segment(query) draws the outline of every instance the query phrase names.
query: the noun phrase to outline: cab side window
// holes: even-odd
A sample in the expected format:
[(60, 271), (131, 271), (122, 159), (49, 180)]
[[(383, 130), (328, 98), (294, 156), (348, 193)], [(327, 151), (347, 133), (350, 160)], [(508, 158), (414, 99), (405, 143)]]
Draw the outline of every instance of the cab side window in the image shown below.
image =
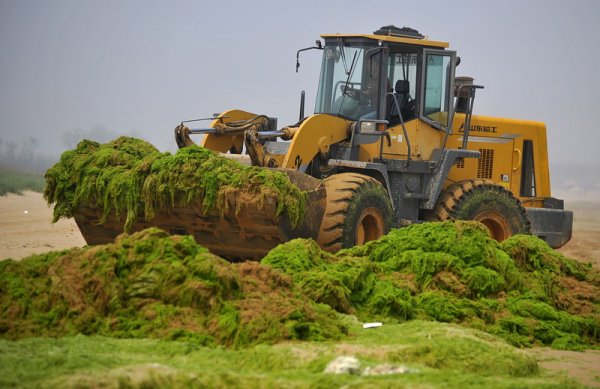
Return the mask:
[(416, 91), (417, 83), (416, 79), (417, 75), (417, 53), (397, 53), (395, 54), (390, 54), (389, 59), (389, 69), (388, 80), (390, 81), (389, 88), (393, 88), (396, 84), (398, 80), (404, 80), (409, 82), (410, 88), (410, 96), (414, 99), (416, 96)]
[(387, 107), (386, 119), (390, 121), (390, 125), (394, 125), (400, 122), (400, 118), (398, 108), (399, 108), (404, 121), (411, 120), (417, 116), (415, 112), (417, 87), (417, 77), (418, 53), (393, 53), (389, 55), (387, 92), (393, 92), (397, 103), (400, 106), (397, 107), (392, 98), (388, 96), (386, 103)]
[(423, 115), (433, 121), (441, 124), (445, 126), (448, 124), (448, 119), (451, 101), (450, 96), (450, 90), (451, 70), (450, 63), (452, 58), (450, 55), (434, 54), (426, 54), (425, 65), (425, 82)]

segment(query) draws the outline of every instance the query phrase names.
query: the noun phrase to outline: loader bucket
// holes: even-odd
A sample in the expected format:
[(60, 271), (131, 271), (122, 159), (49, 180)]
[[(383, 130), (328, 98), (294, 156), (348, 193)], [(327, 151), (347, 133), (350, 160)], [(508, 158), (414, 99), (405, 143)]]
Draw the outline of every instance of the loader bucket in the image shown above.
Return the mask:
[[(273, 248), (279, 244), (299, 237), (316, 239), (319, 231), (326, 203), (326, 191), (320, 180), (294, 170), (280, 169), (288, 175), (292, 183), (309, 195), (303, 221), (294, 228), (286, 215), (277, 215), (277, 206), (276, 199), (267, 200), (260, 208), (253, 203), (249, 194), (236, 195), (236, 202), (239, 208), (236, 213), (235, 207), (229, 207), (231, 212), (222, 216), (218, 209), (205, 210), (202, 204), (193, 203), (176, 205), (173, 209), (157, 211), (153, 219), (147, 220), (138, 217), (131, 229), (131, 233), (150, 227), (158, 227), (172, 234), (193, 235), (197, 242), (219, 256), (232, 260), (260, 259)], [(120, 234), (124, 232), (125, 215), (118, 216), (111, 212), (102, 224), (102, 207), (94, 207), (89, 204), (81, 204), (74, 216), (75, 220), (87, 244), (104, 244), (112, 242)]]

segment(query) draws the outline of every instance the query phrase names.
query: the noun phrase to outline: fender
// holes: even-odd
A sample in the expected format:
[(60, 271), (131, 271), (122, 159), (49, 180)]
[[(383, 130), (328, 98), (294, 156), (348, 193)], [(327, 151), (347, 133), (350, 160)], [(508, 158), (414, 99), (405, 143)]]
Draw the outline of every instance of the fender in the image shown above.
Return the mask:
[(296, 132), (285, 157), (284, 158), (281, 167), (300, 170), (302, 172), (306, 171), (308, 165), (319, 152), (325, 153), (329, 151), (329, 147), (333, 144), (344, 140), (348, 138), (348, 128), (350, 121), (334, 116), (322, 114), (317, 114), (306, 119), (300, 126)]

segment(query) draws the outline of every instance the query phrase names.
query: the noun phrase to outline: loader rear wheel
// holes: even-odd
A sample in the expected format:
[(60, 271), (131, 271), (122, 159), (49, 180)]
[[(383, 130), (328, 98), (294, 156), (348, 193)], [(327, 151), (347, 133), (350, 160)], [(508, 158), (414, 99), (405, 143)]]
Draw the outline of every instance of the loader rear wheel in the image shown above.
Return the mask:
[(389, 231), (393, 223), (393, 212), (390, 199), (385, 189), (376, 179), (362, 174), (354, 173), (341, 173), (328, 177), (323, 181), (327, 191), (327, 203), (318, 239), (319, 245), (324, 249), (331, 252), (335, 252), (341, 249), (363, 244), (369, 241), (378, 239)]
[(451, 185), (441, 194), (430, 219), (440, 221), (454, 219), (479, 221), (486, 226), (495, 240), (502, 241), (515, 234), (529, 234), (531, 230), (531, 224), (523, 207), (518, 199), (508, 190), (501, 186), (485, 180), (465, 180)]

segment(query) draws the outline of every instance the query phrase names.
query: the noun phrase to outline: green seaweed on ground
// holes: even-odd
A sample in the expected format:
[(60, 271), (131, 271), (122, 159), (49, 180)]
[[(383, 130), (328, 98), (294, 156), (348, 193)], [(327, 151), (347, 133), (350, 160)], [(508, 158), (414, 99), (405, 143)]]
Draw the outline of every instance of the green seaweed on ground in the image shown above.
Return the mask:
[(355, 307), (364, 305), (370, 297), (372, 289), (375, 285), (375, 275), (373, 270), (377, 265), (370, 262), (368, 258), (342, 257), (325, 252), (311, 239), (295, 239), (285, 244), (274, 247), (261, 261), (261, 265), (271, 267), (291, 276), (293, 280), (306, 295), (315, 301), (327, 304), (340, 312), (347, 313), (356, 313)]
[[(273, 249), (261, 262), (289, 275), (309, 297), (329, 305), (340, 312), (356, 314), (360, 320), (401, 321), (418, 318), (461, 324), (500, 335), (515, 345), (524, 346), (543, 344), (555, 347), (576, 349), (584, 344), (597, 345), (600, 339), (600, 284), (597, 272), (590, 267), (567, 258), (551, 249), (542, 240), (532, 236), (517, 235), (502, 243), (492, 240), (484, 226), (475, 222), (457, 222), (425, 223), (394, 230), (379, 240), (341, 251), (334, 255), (320, 251), (315, 243), (309, 240), (295, 240)], [(341, 266), (346, 263), (352, 263), (351, 267)], [(350, 273), (358, 276), (346, 277)]]
[(474, 267), (470, 267), (464, 270), (461, 275), (465, 283), (471, 291), (474, 296), (487, 296), (505, 289), (505, 282), (504, 277), (495, 271), (482, 266), (476, 266)]
[(445, 254), (438, 252), (426, 252), (420, 248), (415, 250), (409, 250), (403, 251), (381, 263), (382, 268), (386, 271), (390, 271), (409, 272), (415, 276), (415, 280), (420, 290), (425, 290), (429, 285), (435, 275), (442, 271), (456, 271), (465, 266), (458, 258), (451, 254)]
[(331, 263), (335, 258), (332, 254), (322, 251), (316, 243), (312, 240), (295, 239), (284, 245), (280, 245), (273, 249), (262, 259), (261, 263), (284, 273), (291, 275), (293, 280), (303, 291), (309, 297), (315, 301), (326, 304), (339, 311), (346, 313), (351, 312), (351, 291), (345, 281), (345, 273), (330, 269)]
[(242, 194), (248, 194), (244, 199), (261, 208), (268, 202), (276, 203), (276, 215), (285, 214), (294, 226), (302, 221), (308, 195), (293, 185), (286, 174), (275, 170), (246, 166), (232, 160), (219, 156), (210, 150), (196, 146), (182, 148), (175, 154), (159, 152), (154, 146), (142, 140), (128, 137), (121, 137), (105, 144), (85, 140), (79, 143), (75, 149), (64, 152), (59, 162), (46, 172), (46, 187), (43, 195), (49, 204), (54, 204), (54, 220), (72, 217), (80, 205), (86, 203), (103, 210), (103, 222), (110, 213), (126, 214), (124, 229), (128, 232), (137, 218), (152, 219), (158, 210), (168, 210), (179, 204), (200, 203), (206, 211), (216, 208), (222, 215), (228, 212), (237, 212), (242, 203), (235, 200)]
[(417, 306), (422, 318), (427, 318), (442, 322), (451, 322), (458, 323), (467, 315), (463, 308), (464, 303), (451, 294), (441, 292), (427, 291), (417, 295)]
[(372, 296), (366, 299), (363, 310), (364, 313), (360, 316), (384, 320), (388, 320), (391, 318), (396, 318), (403, 321), (412, 319), (414, 316), (416, 303), (409, 290), (394, 286), (393, 282), (385, 280), (377, 281), (372, 291)]
[(281, 245), (275, 246), (261, 261), (261, 263), (272, 267), (285, 273), (294, 275), (306, 271), (321, 267), (325, 264), (334, 262), (337, 258), (333, 255), (320, 249), (316, 242), (310, 239), (295, 239)]
[[(401, 324), (387, 324), (375, 330), (363, 330), (357, 322), (350, 323), (353, 336), (338, 342), (287, 342), (276, 345), (258, 345), (239, 349), (202, 347), (186, 341), (166, 341), (155, 339), (118, 339), (99, 336), (71, 336), (59, 338), (32, 338), (15, 341), (0, 340), (0, 387), (79, 388), (83, 387), (172, 388), (220, 388), (224, 387), (281, 388), (349, 387), (356, 388), (438, 387), (449, 388), (482, 387), (491, 388), (581, 388), (564, 374), (557, 374), (541, 368), (533, 355), (517, 350), (495, 337), (484, 333), (450, 324), (415, 320)], [(359, 362), (363, 374), (328, 374), (323, 372), (331, 361), (350, 352)], [(369, 375), (363, 373), (391, 370), (395, 367), (407, 367), (408, 373)]]
[(542, 239), (534, 239), (530, 236), (524, 235), (515, 235), (502, 242), (501, 245), (502, 249), (510, 255), (518, 266), (524, 270), (533, 271), (538, 270), (575, 277), (579, 280), (588, 280), (593, 273), (590, 272), (591, 264), (582, 263), (568, 258), (551, 248)]
[(115, 337), (154, 337), (186, 340), (205, 345), (222, 345), (240, 347), (256, 343), (270, 343), (286, 339), (311, 340), (336, 339), (345, 334), (346, 328), (332, 309), (304, 297), (288, 277), (270, 268), (254, 263), (233, 264), (211, 254), (190, 236), (171, 236), (160, 230), (152, 228), (132, 235), (121, 235), (114, 244), (51, 253), (27, 258), (18, 262), (10, 260), (0, 262), (0, 337), (14, 339), (32, 336), (59, 336), (71, 334), (97, 334)]
[(431, 223), (415, 224), (399, 229), (395, 229), (377, 241), (369, 242), (363, 246), (358, 246), (341, 251), (341, 255), (367, 256), (374, 262), (386, 262), (399, 253), (410, 250), (420, 250), (427, 252), (451, 254), (471, 266), (484, 264), (489, 256), (494, 256), (498, 247), (489, 236), (487, 230), (482, 224), (475, 222), (462, 222), (455, 223)]
[[(222, 344), (237, 347), (286, 339), (330, 339), (343, 336), (346, 328), (336, 312), (355, 315), (362, 321), (400, 322), (417, 319), (455, 323), (500, 336), (515, 346), (547, 345), (558, 348), (575, 349), (600, 344), (600, 279), (597, 271), (555, 253), (541, 240), (532, 236), (516, 236), (501, 244), (493, 241), (479, 223), (459, 221), (416, 225), (393, 231), (379, 240), (334, 254), (323, 251), (311, 239), (296, 239), (276, 247), (259, 262), (232, 264), (211, 254), (190, 237), (170, 236), (158, 229), (149, 229), (134, 235), (123, 235), (113, 244), (34, 256), (20, 262), (8, 261), (0, 263), (0, 337), (19, 338), (36, 335), (97, 334), (119, 337), (154, 337), (189, 340), (208, 345)], [(453, 239), (460, 246), (474, 244), (479, 250), (453, 246)]]

